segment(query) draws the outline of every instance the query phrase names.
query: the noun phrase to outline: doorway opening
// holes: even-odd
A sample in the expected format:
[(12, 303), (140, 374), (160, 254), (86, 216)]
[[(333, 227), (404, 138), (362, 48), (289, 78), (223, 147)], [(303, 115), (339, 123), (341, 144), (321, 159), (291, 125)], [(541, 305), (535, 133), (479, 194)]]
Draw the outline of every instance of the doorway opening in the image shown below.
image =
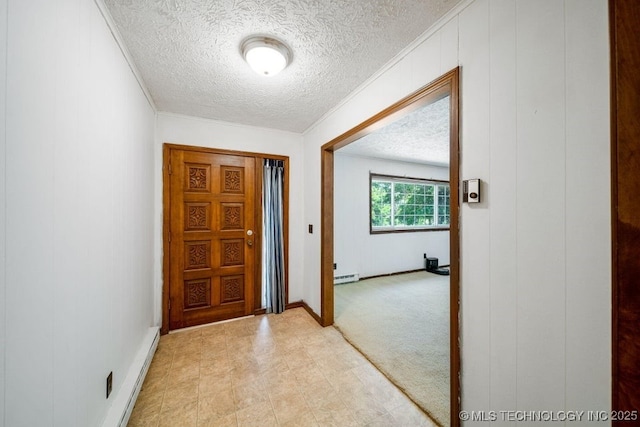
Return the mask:
[(334, 152), (382, 128), (391, 124), (421, 108), (447, 97), (449, 101), (449, 188), (449, 268), (449, 386), (450, 392), (449, 413), (450, 425), (459, 426), (458, 412), (460, 407), (460, 394), (459, 373), (460, 369), (459, 338), (459, 201), (459, 155), (458, 134), (459, 112), (459, 68), (456, 68), (338, 137), (322, 146), (321, 152), (322, 172), (322, 188), (321, 211), (322, 222), (321, 237), (321, 322), (325, 327), (334, 324), (334, 245), (335, 217), (334, 200), (335, 192), (334, 171), (335, 163)]

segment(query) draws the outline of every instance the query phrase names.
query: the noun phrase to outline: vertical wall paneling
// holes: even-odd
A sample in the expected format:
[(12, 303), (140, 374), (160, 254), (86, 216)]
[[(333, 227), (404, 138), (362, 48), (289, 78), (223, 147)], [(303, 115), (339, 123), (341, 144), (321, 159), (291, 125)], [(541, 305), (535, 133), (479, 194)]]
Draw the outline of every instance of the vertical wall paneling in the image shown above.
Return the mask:
[(440, 38), (440, 51), (439, 70), (438, 75), (441, 75), (458, 66), (458, 43), (459, 31), (458, 18), (456, 15), (438, 31)]
[[(53, 167), (53, 181), (56, 187), (54, 203), (51, 207), (53, 219), (53, 238), (56, 248), (53, 255), (53, 270), (51, 278), (55, 286), (52, 300), (55, 307), (68, 307), (64, 310), (54, 310), (50, 312), (52, 325), (56, 334), (53, 343), (53, 419), (55, 425), (74, 425), (78, 383), (79, 379), (75, 367), (77, 360), (76, 355), (80, 349), (74, 338), (76, 333), (75, 312), (78, 306), (76, 282), (68, 279), (76, 275), (76, 260), (66, 255), (80, 252), (81, 245), (80, 233), (74, 228), (81, 205), (77, 197), (79, 177), (76, 168), (62, 166), (79, 162), (75, 146), (79, 138), (78, 115), (78, 101), (82, 88), (74, 83), (82, 80), (81, 71), (78, 65), (81, 61), (81, 53), (79, 49), (66, 49), (57, 51), (56, 60), (48, 68), (55, 93), (55, 98), (47, 101), (53, 105), (51, 112), (56, 127), (50, 131), (54, 139), (48, 142), (54, 147), (51, 163)], [(75, 1), (64, 1), (57, 4), (53, 21), (58, 23), (53, 40), (54, 46), (72, 46), (81, 38), (80, 25), (82, 17)]]
[[(609, 62), (593, 55), (593, 51), (608, 52), (608, 16), (606, 2), (594, 0), (565, 0), (566, 67), (565, 71), (566, 89), (566, 217), (573, 219), (566, 222), (566, 392), (566, 407), (584, 410), (596, 409), (605, 410), (609, 408), (610, 390), (611, 348), (606, 345), (593, 346), (591, 337), (595, 335), (610, 340), (611, 322), (610, 300), (612, 291), (607, 284), (611, 281), (610, 206), (606, 201), (610, 200), (609, 160), (610, 156), (609, 85), (593, 83), (607, 81), (609, 74)], [(590, 242), (600, 242), (596, 246)], [(583, 354), (591, 354), (588, 359)]]
[(564, 408), (565, 394), (563, 378), (565, 374), (565, 212), (565, 98), (564, 3), (553, 0), (517, 2), (516, 30), (517, 48), (516, 86), (517, 100), (517, 183), (519, 196), (517, 200), (517, 278), (518, 342), (517, 353), (518, 409), (531, 410), (540, 409), (559, 410)]
[[(7, 192), (6, 279), (8, 284), (6, 292), (6, 343), (5, 422), (9, 425), (36, 425), (53, 418), (53, 350), (54, 334), (53, 323), (44, 314), (49, 312), (55, 293), (52, 284), (54, 247), (53, 232), (53, 216), (50, 207), (54, 205), (53, 164), (49, 161), (54, 157), (53, 142), (55, 123), (49, 111), (55, 100), (55, 91), (48, 65), (55, 64), (55, 21), (49, 18), (55, 15), (55, 4), (43, 1), (25, 2), (11, 1), (8, 11), (7, 86), (7, 118), (6, 131), (7, 145), (6, 178)], [(20, 46), (12, 42), (20, 39)]]
[(6, 347), (5, 338), (6, 327), (5, 320), (5, 312), (6, 300), (5, 298), (6, 286), (5, 276), (6, 272), (6, 220), (5, 216), (6, 204), (6, 89), (7, 29), (8, 25), (7, 14), (7, 0), (0, 0), (0, 427), (5, 427), (5, 351)]
[[(95, 3), (81, 0), (37, 1), (8, 1), (6, 164), (6, 283), (5, 402), (4, 418), (7, 425), (57, 425), (74, 426), (101, 425), (116, 396), (132, 392), (123, 388), (124, 377), (135, 373), (134, 360), (153, 324), (152, 190), (154, 114)], [(113, 370), (114, 386), (110, 399), (105, 398), (106, 376)]]
[[(461, 206), (462, 376), (462, 405), (468, 410), (570, 410), (579, 407), (608, 408), (610, 332), (610, 299), (606, 295), (611, 287), (605, 255), (611, 234), (607, 224), (606, 205), (590, 208), (588, 194), (596, 189), (606, 199), (609, 176), (606, 149), (608, 139), (607, 70), (606, 0), (577, 1), (535, 0), (478, 0), (465, 2), (444, 24), (403, 56), (403, 66), (389, 68), (383, 92), (375, 83), (363, 88), (305, 133), (305, 214), (308, 222), (320, 220), (320, 147), (376, 112), (379, 92), (392, 102), (403, 97), (407, 79), (432, 80), (432, 64), (455, 60), (461, 72), (461, 177), (486, 179), (485, 201), (477, 207)], [(319, 242), (316, 235), (308, 235), (305, 244), (305, 294), (314, 310), (319, 310)]]
[(491, 255), (490, 266), (491, 285), (490, 296), (491, 318), (491, 380), (490, 391), (491, 409), (496, 411), (517, 408), (516, 398), (517, 394), (517, 330), (516, 289), (517, 277), (516, 236), (517, 228), (516, 205), (518, 197), (516, 160), (517, 156), (516, 87), (516, 3), (512, 0), (491, 0), (489, 13), (490, 43), (489, 63), (490, 72), (489, 123), (491, 140), (489, 149), (491, 170), (489, 176), (491, 217), (490, 222), (491, 235), (490, 250)]
[(489, 179), (491, 171), (490, 144), (490, 97), (491, 93), (489, 59), (489, 0), (478, 0), (471, 5), (459, 15), (460, 31), (459, 37), (460, 43), (459, 60), (463, 66), (461, 70), (461, 179), (479, 178), (483, 180), (483, 201), (477, 205), (461, 204), (461, 240), (467, 244), (461, 244), (461, 293), (462, 331), (462, 354), (468, 348), (475, 348), (473, 362), (462, 363), (462, 374), (463, 382), (462, 395), (463, 408), (475, 409), (466, 405), (467, 396), (475, 402), (477, 407), (488, 408), (490, 395), (486, 390), (491, 378), (491, 356), (490, 351), (491, 331), (490, 302), (491, 290), (490, 263), (492, 256), (490, 252), (491, 232), (490, 223), (493, 194)]
[[(304, 195), (305, 209), (304, 213), (305, 223), (314, 225), (314, 233), (306, 235), (304, 246), (304, 281), (305, 286), (303, 298), (316, 313), (321, 313), (321, 271), (320, 267), (321, 251), (321, 223), (320, 219), (321, 205), (321, 173), (320, 169), (321, 161), (320, 155), (321, 151), (321, 142), (310, 146), (305, 146), (304, 155), (305, 187)], [(326, 142), (321, 135), (316, 141)]]
[[(411, 80), (414, 92), (425, 84), (425, 76), (432, 76), (431, 80), (442, 74), (440, 64), (441, 49), (440, 30), (433, 36), (426, 40), (420, 45), (415, 48), (412, 59)], [(380, 106), (379, 111), (396, 101), (391, 99), (388, 104)], [(366, 117), (370, 117), (376, 112), (371, 112), (373, 113)], [(445, 72), (456, 66), (446, 69)]]

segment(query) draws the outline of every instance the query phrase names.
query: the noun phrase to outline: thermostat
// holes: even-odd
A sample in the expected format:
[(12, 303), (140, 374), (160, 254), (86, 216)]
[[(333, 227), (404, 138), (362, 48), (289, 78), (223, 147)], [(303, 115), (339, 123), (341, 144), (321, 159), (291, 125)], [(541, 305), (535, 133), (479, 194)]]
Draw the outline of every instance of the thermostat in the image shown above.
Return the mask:
[(479, 203), (481, 200), (481, 179), (471, 179), (469, 180), (463, 180), (463, 202), (468, 203)]

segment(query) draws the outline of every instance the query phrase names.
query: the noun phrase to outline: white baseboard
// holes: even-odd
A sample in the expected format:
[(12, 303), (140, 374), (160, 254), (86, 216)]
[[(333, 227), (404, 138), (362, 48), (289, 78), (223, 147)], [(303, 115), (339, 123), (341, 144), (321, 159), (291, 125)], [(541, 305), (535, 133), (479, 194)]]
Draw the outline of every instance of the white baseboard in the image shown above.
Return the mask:
[(102, 427), (125, 427), (127, 424), (155, 352), (157, 348), (160, 336), (158, 327), (151, 327), (146, 335), (126, 377), (108, 412)]

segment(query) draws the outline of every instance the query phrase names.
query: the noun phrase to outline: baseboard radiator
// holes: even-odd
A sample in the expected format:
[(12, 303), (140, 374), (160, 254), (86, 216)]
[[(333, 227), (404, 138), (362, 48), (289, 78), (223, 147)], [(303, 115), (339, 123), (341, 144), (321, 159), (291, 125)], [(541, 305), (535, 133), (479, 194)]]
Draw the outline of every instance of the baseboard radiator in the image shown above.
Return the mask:
[(160, 337), (159, 328), (155, 327), (150, 329), (142, 344), (140, 349), (124, 381), (120, 390), (116, 396), (104, 422), (102, 427), (126, 427), (136, 402), (138, 396), (159, 342)]
[(359, 281), (359, 274), (357, 273), (349, 273), (351, 274), (347, 274), (334, 276), (334, 285), (339, 284), (343, 284), (348, 283), (355, 282)]

